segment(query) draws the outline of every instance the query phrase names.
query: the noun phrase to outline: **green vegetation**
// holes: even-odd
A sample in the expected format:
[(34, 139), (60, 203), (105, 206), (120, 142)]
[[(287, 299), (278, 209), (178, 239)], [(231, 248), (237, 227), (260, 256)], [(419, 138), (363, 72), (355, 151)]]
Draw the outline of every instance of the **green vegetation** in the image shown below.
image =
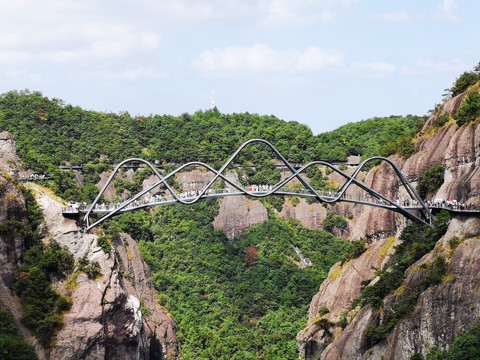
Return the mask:
[(407, 158), (411, 156), (415, 153), (415, 148), (413, 142), (413, 134), (405, 136), (401, 136), (394, 141), (386, 144), (380, 151), (380, 155), (386, 157), (390, 156), (394, 154), (398, 154), (404, 158)]
[(0, 358), (4, 360), (34, 360), (38, 359), (33, 347), (24, 341), (18, 331), (13, 322), (11, 314), (0, 308)]
[(459, 127), (463, 125), (467, 124), (476, 120), (480, 117), (480, 91), (471, 91), (466, 97), (454, 117)]
[(465, 91), (471, 86), (475, 84), (480, 81), (480, 63), (475, 66), (473, 71), (469, 72), (464, 72), (455, 82), (452, 88), (446, 90), (450, 92), (452, 97), (460, 94)]
[[(414, 128), (423, 118), (413, 116), (401, 117), (376, 118), (344, 126), (329, 133), (313, 136), (309, 128), (294, 121), (285, 122), (273, 116), (260, 116), (256, 114), (223, 114), (217, 111), (199, 111), (194, 114), (184, 114), (178, 117), (154, 115), (147, 117), (138, 116), (133, 118), (127, 113), (117, 114), (88, 111), (65, 104), (62, 100), (45, 98), (40, 92), (13, 91), (0, 95), (0, 131), (9, 131), (15, 135), (19, 155), (27, 167), (39, 173), (51, 173), (54, 180), (46, 182), (56, 193), (69, 200), (90, 202), (98, 192), (93, 186), (100, 179), (99, 174), (111, 168), (113, 164), (130, 157), (141, 157), (150, 161), (160, 160), (166, 167), (168, 163), (182, 163), (194, 160), (206, 162), (217, 168), (247, 139), (262, 138), (271, 142), (291, 162), (305, 163), (314, 160), (345, 161), (348, 155), (360, 155), (364, 157), (377, 155), (385, 144), (396, 141), (398, 137), (411, 135)], [(235, 162), (243, 166), (252, 184), (270, 184), (279, 180), (280, 174), (272, 161), (275, 157), (266, 145), (248, 146)], [(77, 188), (73, 172), (59, 170), (55, 167), (66, 162), (76, 165), (83, 164), (86, 187)], [(136, 186), (118, 179), (115, 185), (121, 190)], [(150, 173), (139, 172), (135, 179), (137, 186)], [(325, 180), (318, 176), (314, 181), (321, 182)]]
[(432, 123), (433, 127), (436, 129), (440, 128), (448, 122), (450, 121), (451, 115), (450, 113), (446, 111), (441, 115), (435, 118)]
[(425, 170), (419, 178), (417, 185), (417, 190), (418, 194), (422, 199), (426, 199), (428, 195), (432, 195), (440, 188), (444, 181), (444, 177), (445, 169), (442, 165), (433, 165), (433, 166)]
[(363, 254), (367, 249), (365, 245), (365, 240), (357, 240), (359, 241), (355, 241), (351, 242), (351, 245), (349, 249), (345, 251), (340, 260), (342, 264), (347, 262), (353, 259), (357, 258)]
[(318, 136), (319, 141), (316, 145), (315, 150), (315, 158), (330, 161), (346, 161), (348, 155), (360, 155), (363, 159), (374, 156), (379, 155), (384, 147), (392, 148), (394, 143), (400, 138), (409, 139), (404, 141), (408, 144), (403, 146), (410, 146), (411, 140), (419, 127), (425, 122), (425, 118), (409, 115), (405, 117), (395, 116), (391, 116), (387, 118), (375, 118), (345, 125), (334, 131), (322, 134)]
[(101, 270), (100, 272), (101, 267), (97, 261), (90, 261), (87, 259), (87, 255), (84, 255), (83, 257), (79, 259), (78, 264), (78, 270), (87, 274), (88, 278), (93, 279), (95, 279), (101, 275)]
[(328, 232), (333, 233), (334, 230), (337, 229), (342, 232), (347, 228), (348, 224), (348, 223), (342, 216), (334, 214), (335, 213), (329, 212), (328, 212), (326, 217), (323, 223), (323, 230), (327, 231)]
[[(162, 207), (155, 211), (153, 218), (140, 211), (136, 217), (122, 216), (118, 223), (125, 223), (126, 219), (141, 239), (140, 244), (142, 255), (149, 265), (157, 288), (160, 293), (160, 303), (171, 311), (177, 322), (177, 335), (181, 344), (184, 359), (292, 359), (297, 357), (296, 334), (306, 323), (307, 311), (311, 298), (331, 267), (349, 246), (347, 242), (342, 241), (323, 231), (306, 229), (297, 221), (291, 220), (287, 223), (275, 218), (252, 228), (235, 238), (234, 242), (229, 241), (221, 231), (215, 231), (211, 224), (218, 210), (214, 199), (187, 206)], [(311, 259), (315, 266), (302, 269), (295, 262), (301, 261), (293, 249), (296, 245), (303, 255)]]
[(52, 287), (51, 282), (51, 278), (62, 278), (66, 272), (73, 270), (73, 256), (68, 252), (62, 249), (57, 242), (52, 241), (49, 246), (44, 246), (41, 241), (28, 249), (24, 256), (23, 262), (20, 268), (20, 273), (16, 279), (14, 285), (14, 290), (19, 297), (22, 307), (22, 321), (35, 335), (42, 345), (49, 346), (55, 334), (63, 324), (61, 313), (71, 308), (71, 302), (55, 292)]

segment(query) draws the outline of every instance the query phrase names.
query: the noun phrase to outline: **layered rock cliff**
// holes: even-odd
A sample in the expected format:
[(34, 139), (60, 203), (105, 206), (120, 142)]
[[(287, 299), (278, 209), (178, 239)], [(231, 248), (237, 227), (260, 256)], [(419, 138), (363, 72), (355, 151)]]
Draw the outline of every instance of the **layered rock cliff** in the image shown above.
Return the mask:
[[(447, 351), (457, 335), (478, 322), (480, 315), (478, 307), (480, 283), (478, 268), (480, 257), (480, 217), (474, 214), (466, 215), (454, 214), (446, 233), (438, 242), (434, 249), (408, 268), (402, 289), (420, 289), (426, 275), (424, 269), (430, 269), (436, 258), (440, 256), (446, 259), (448, 269), (442, 283), (430, 287), (421, 293), (412, 313), (402, 318), (384, 340), (372, 345), (367, 336), (367, 328), (379, 325), (387, 315), (392, 313), (393, 304), (401, 295), (401, 289), (385, 298), (379, 312), (369, 305), (351, 310), (352, 300), (358, 297), (363, 286), (376, 280), (370, 281), (376, 272), (372, 267), (380, 269), (396, 243), (402, 242), (398, 239), (398, 232), (405, 226), (406, 220), (396, 214), (381, 209), (350, 207), (355, 219), (349, 224), (351, 237), (369, 239), (368, 250), (358, 258), (342, 265), (335, 265), (311, 303), (308, 324), (296, 337), (301, 356), (308, 359), (408, 359), (415, 353), (426, 355), (434, 346)], [(415, 142), (416, 154), (405, 160), (394, 158), (401, 170), (414, 185), (424, 171), (434, 165), (445, 166), (444, 183), (432, 198), (461, 200), (467, 204), (479, 204), (480, 126), (476, 123), (470, 123), (459, 128), (452, 118), (440, 127), (434, 125), (435, 120), (446, 113), (454, 115), (467, 94), (462, 94), (445, 103), (427, 121)], [(393, 199), (405, 196), (394, 176), (388, 176), (389, 166), (385, 164), (371, 170), (367, 175), (365, 181), (369, 186)]]

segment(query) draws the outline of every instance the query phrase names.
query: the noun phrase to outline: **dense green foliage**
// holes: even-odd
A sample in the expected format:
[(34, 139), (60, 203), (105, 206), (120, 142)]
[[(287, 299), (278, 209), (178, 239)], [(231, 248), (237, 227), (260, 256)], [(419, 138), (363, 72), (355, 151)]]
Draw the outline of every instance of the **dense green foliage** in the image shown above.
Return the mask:
[(425, 170), (419, 178), (417, 185), (417, 192), (421, 199), (426, 199), (427, 196), (433, 194), (440, 188), (444, 181), (444, 177), (445, 169), (442, 165), (433, 165), (433, 166)]
[(471, 91), (466, 97), (454, 117), (458, 125), (461, 126), (470, 122), (477, 120), (480, 116), (480, 91)]
[(341, 216), (333, 213), (329, 211), (323, 223), (323, 230), (324, 230), (331, 233), (336, 229), (342, 232), (346, 229), (348, 224), (346, 220)]
[(345, 251), (340, 260), (343, 263), (347, 262), (350, 260), (357, 258), (363, 254), (367, 249), (365, 240), (357, 240), (359, 241), (355, 241), (351, 242), (351, 244), (350, 248), (346, 251)]
[(391, 143), (395, 143), (399, 137), (409, 138), (409, 143), (411, 143), (412, 136), (420, 124), (424, 124), (425, 118), (409, 115), (405, 117), (393, 116), (386, 118), (375, 118), (345, 125), (334, 131), (322, 134), (318, 136), (319, 141), (316, 145), (315, 150), (315, 154), (318, 159), (329, 161), (345, 161), (349, 155), (360, 155), (365, 158), (379, 155), (384, 147)]
[(24, 341), (18, 331), (13, 322), (11, 314), (0, 308), (0, 358), (4, 360), (33, 360), (38, 359), (33, 347)]
[[(402, 285), (405, 279), (407, 268), (434, 248), (436, 243), (446, 231), (450, 219), (449, 212), (442, 211), (435, 219), (433, 228), (419, 224), (408, 225), (402, 232), (401, 237), (402, 243), (395, 247), (395, 253), (383, 268), (377, 272), (378, 280), (372, 285), (366, 287), (362, 290), (360, 298), (354, 302), (353, 307), (360, 302), (364, 305), (370, 304), (377, 309), (381, 307), (386, 296), (392, 293)], [(395, 300), (390, 311), (387, 311), (382, 322), (377, 325), (370, 325), (366, 330), (366, 336), (371, 346), (384, 339), (401, 318), (413, 311), (420, 293), (430, 286), (438, 284), (447, 270), (444, 257), (438, 257), (428, 272), (424, 281), (420, 288), (413, 289), (407, 288)]]
[[(330, 268), (349, 247), (348, 243), (342, 241), (323, 231), (306, 229), (293, 219), (287, 223), (274, 218), (260, 225), (251, 228), (231, 242), (225, 236), (223, 232), (214, 230), (211, 223), (217, 211), (214, 201), (210, 200), (191, 205), (159, 208), (152, 218), (143, 212), (138, 215), (124, 215), (119, 221), (120, 226), (131, 226), (135, 235), (142, 239), (140, 243), (142, 254), (150, 268), (163, 305), (171, 311), (177, 322), (177, 335), (181, 344), (184, 359), (292, 359), (297, 357), (296, 334), (305, 324), (308, 306), (313, 295)], [(314, 267), (300, 268), (298, 264), (300, 260), (293, 247), (298, 247), (303, 255), (311, 259)]]
[[(57, 99), (48, 99), (38, 92), (12, 92), (4, 93), (0, 98), (0, 131), (8, 131), (15, 134), (19, 155), (28, 167), (42, 173), (53, 170), (48, 165), (57, 165), (67, 162), (76, 165), (84, 164), (90, 174), (98, 173), (101, 169), (95, 168), (115, 163), (132, 156), (142, 157), (150, 161), (158, 160), (173, 164), (196, 160), (218, 165), (227, 159), (239, 145), (247, 139), (262, 138), (272, 142), (285, 157), (293, 162), (305, 162), (316, 159), (335, 161), (344, 161), (348, 155), (376, 156), (383, 146), (401, 136), (410, 135), (416, 124), (424, 119), (416, 116), (376, 118), (346, 125), (334, 131), (314, 137), (308, 127), (293, 121), (285, 122), (273, 116), (260, 116), (256, 114), (223, 114), (217, 111), (199, 111), (194, 114), (184, 114), (178, 117), (156, 115), (132, 118), (128, 113), (116, 114), (87, 111), (68, 105)], [(249, 161), (258, 162), (265, 159), (265, 154), (255, 147), (245, 152)], [(241, 157), (239, 163), (246, 159)]]
[(449, 121), (450, 121), (451, 114), (447, 111), (445, 111), (442, 115), (438, 116), (433, 120), (432, 124), (435, 129), (441, 128), (444, 125)]
[(51, 284), (51, 278), (62, 278), (66, 272), (73, 270), (74, 261), (72, 256), (69, 252), (62, 249), (57, 242), (53, 241), (46, 248), (41, 241), (33, 246), (25, 253), (19, 276), (15, 279), (14, 288), (15, 292), (19, 296), (22, 307), (22, 321), (28, 328), (34, 332), (35, 336), (42, 344), (46, 346), (50, 345), (51, 340), (63, 323), (61, 313), (70, 308), (72, 303), (54, 291)]

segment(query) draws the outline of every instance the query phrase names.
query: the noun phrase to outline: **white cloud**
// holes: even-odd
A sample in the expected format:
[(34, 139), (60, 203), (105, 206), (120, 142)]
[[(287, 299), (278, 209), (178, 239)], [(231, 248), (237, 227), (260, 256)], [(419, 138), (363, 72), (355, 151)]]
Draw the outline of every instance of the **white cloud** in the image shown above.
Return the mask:
[(456, 23), (460, 22), (460, 17), (458, 13), (458, 7), (455, 1), (456, 0), (444, 0), (439, 4), (437, 8), (436, 17), (442, 20), (447, 22)]
[(403, 11), (396, 11), (398, 12), (393, 12), (377, 14), (373, 15), (373, 18), (379, 20), (386, 22), (395, 23), (409, 23), (415, 20), (414, 19), (414, 18), (407, 13)]
[(166, 78), (166, 74), (154, 68), (144, 67), (132, 67), (125, 69), (116, 71), (106, 70), (87, 72), (82, 75), (87, 78), (96, 82), (99, 82), (105, 85), (122, 82), (134, 82), (148, 80), (146, 81), (159, 80), (163, 80)]
[(275, 72), (295, 71), (304, 72), (319, 71), (331, 66), (335, 66), (341, 63), (343, 56), (341, 52), (333, 50), (324, 50), (318, 47), (313, 46), (302, 52), (294, 50), (286, 51), (277, 51), (264, 44), (256, 44), (250, 48), (235, 46), (203, 52), (198, 57), (192, 64), (195, 68), (205, 72), (226, 71), (235, 71), (239, 70)]
[(341, 52), (333, 50), (324, 50), (320, 48), (315, 46), (311, 46), (303, 53), (299, 54), (298, 58), (296, 61), (296, 69), (303, 71), (319, 71), (331, 66), (339, 65), (342, 61), (344, 56)]
[(467, 64), (463, 61), (459, 59), (453, 59), (441, 61), (434, 61), (421, 59), (417, 59), (412, 65), (401, 67), (401, 73), (405, 75), (414, 76), (420, 75), (451, 74), (458, 74), (465, 70), (469, 68), (469, 64)]
[(358, 76), (362, 77), (381, 78), (379, 77), (389, 76), (394, 74), (396, 70), (395, 66), (389, 63), (379, 61), (369, 63), (357, 62), (352, 62), (351, 67), (352, 71)]
[(275, 28), (292, 26), (299, 27), (303, 27), (311, 24), (326, 23), (332, 22), (338, 18), (340, 13), (358, 0), (346, 0), (342, 1), (324, 0), (271, 0), (268, 5), (266, 14), (261, 18), (261, 24), (265, 27), (270, 27)]
[(60, 62), (95, 61), (101, 59), (117, 59), (128, 58), (153, 51), (159, 46), (160, 37), (157, 33), (136, 29), (128, 26), (113, 24), (94, 24), (89, 23), (76, 27), (65, 25), (56, 30), (52, 29), (46, 29), (28, 34), (20, 32), (13, 34), (9, 33), (3, 34), (0, 38), (0, 62), (13, 64), (18, 61), (33, 59)]
[(250, 25), (256, 28), (271, 28), (304, 26), (309, 24), (330, 22), (337, 18), (339, 14), (360, 0), (231, 0), (227, 1), (221, 0), (187, 0), (165, 1), (142, 0), (166, 21), (174, 20), (183, 23), (207, 24), (213, 22), (231, 25)]
[(31, 57), (29, 53), (24, 51), (8, 50), (3, 50), (5, 51), (0, 50), (0, 63), (5, 64), (16, 64), (30, 59)]

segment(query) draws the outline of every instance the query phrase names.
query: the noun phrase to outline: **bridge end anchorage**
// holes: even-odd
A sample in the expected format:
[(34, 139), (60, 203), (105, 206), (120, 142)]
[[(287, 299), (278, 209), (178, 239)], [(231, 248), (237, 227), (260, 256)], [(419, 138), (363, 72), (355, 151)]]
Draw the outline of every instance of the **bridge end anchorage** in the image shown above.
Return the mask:
[[(305, 165), (289, 163), (283, 155), (268, 141), (261, 139), (253, 139), (244, 142), (230, 157), (221, 168), (217, 170), (202, 162), (190, 162), (180, 166), (165, 176), (161, 174), (155, 166), (148, 161), (138, 158), (129, 158), (118, 164), (91, 205), (83, 204), (68, 207), (63, 213), (65, 217), (75, 217), (84, 214), (85, 231), (88, 231), (114, 216), (127, 212), (146, 209), (157, 206), (179, 203), (189, 205), (193, 204), (203, 199), (230, 196), (249, 196), (259, 198), (274, 195), (303, 197), (329, 204), (341, 202), (377, 207), (396, 212), (414, 221), (431, 226), (434, 218), (431, 210), (419, 196), (394, 162), (384, 157), (372, 157), (361, 162), (351, 174), (346, 173), (330, 163), (323, 161), (314, 161)], [(275, 184), (242, 186), (238, 181), (233, 181), (224, 174), (228, 166), (232, 164), (236, 158), (246, 146), (259, 143), (267, 146), (277, 157), (280, 162), (291, 174)], [(123, 202), (106, 204), (99, 201), (120, 170), (132, 162), (141, 164), (141, 168), (150, 168), (157, 181)], [(358, 175), (372, 161), (382, 161), (389, 164), (398, 178), (399, 187), (403, 186), (409, 198), (405, 200), (391, 199), (372, 189), (357, 179)], [(181, 192), (177, 192), (169, 183), (180, 172), (190, 167), (203, 168), (212, 173), (212, 178), (200, 189)], [(300, 175), (310, 167), (323, 167), (338, 174), (346, 180), (336, 191), (331, 191), (313, 188), (307, 180)], [(347, 190), (352, 186), (363, 190), (364, 196), (347, 194)], [(92, 214), (102, 214), (102, 218), (91, 221)], [(224, 182), (227, 187), (220, 189), (216, 188), (219, 182)], [(295, 181), (295, 186), (289, 185)]]

